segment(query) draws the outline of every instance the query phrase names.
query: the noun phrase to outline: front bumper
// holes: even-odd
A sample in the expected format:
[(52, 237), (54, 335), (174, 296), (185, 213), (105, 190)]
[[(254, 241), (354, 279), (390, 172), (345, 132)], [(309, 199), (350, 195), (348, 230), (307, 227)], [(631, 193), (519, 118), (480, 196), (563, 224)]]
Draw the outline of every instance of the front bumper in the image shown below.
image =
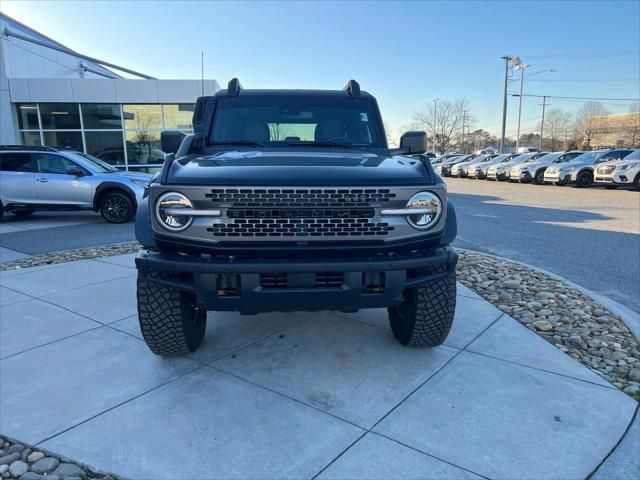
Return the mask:
[(544, 181), (546, 182), (559, 183), (563, 184), (571, 182), (572, 178), (571, 177), (571, 172), (561, 172), (563, 171), (548, 173), (550, 172), (546, 171), (544, 177)]
[[(458, 256), (452, 247), (442, 247), (393, 256), (383, 255), (371, 257), (348, 257), (326, 260), (315, 258), (271, 258), (241, 259), (225, 257), (219, 258), (205, 258), (176, 254), (145, 251), (138, 254), (135, 260), (140, 275), (149, 270), (174, 273), (170, 279), (154, 277), (149, 280), (196, 296), (196, 304), (206, 310), (233, 311), (248, 314), (276, 311), (280, 312), (333, 310), (351, 312), (364, 308), (389, 307), (400, 303), (403, 290), (428, 284), (454, 274)], [(331, 274), (332, 281), (330, 286), (318, 285), (318, 278), (326, 278), (326, 274)]]

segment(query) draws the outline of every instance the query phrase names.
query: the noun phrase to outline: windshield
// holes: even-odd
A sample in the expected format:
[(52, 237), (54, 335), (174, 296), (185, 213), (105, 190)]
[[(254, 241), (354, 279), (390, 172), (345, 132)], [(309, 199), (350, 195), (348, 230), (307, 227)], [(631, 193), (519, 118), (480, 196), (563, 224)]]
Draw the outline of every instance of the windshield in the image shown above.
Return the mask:
[(510, 161), (516, 163), (523, 163), (527, 161), (530, 157), (531, 155), (532, 154), (529, 153), (525, 154), (519, 155), (511, 159)]
[(375, 103), (365, 98), (355, 100), (349, 96), (325, 95), (321, 96), (267, 95), (263, 96), (249, 95), (240, 97), (222, 97), (217, 100), (214, 122), (209, 138), (209, 145), (239, 145), (272, 147), (303, 146), (329, 146), (334, 145), (355, 148), (387, 148), (383, 136)]
[(536, 161), (544, 162), (545, 161), (552, 161), (554, 160), (562, 154), (559, 153), (551, 153), (544, 155), (536, 159)]
[(582, 154), (574, 158), (573, 160), (580, 162), (586, 162), (595, 160), (600, 155), (595, 152), (591, 151)]
[(82, 158), (84, 162), (90, 163), (93, 167), (101, 172), (107, 172), (112, 173), (120, 171), (116, 168), (102, 160), (88, 154), (80, 152), (73, 152), (73, 154)]
[(625, 161), (630, 160), (636, 160), (640, 159), (640, 150), (636, 150), (624, 158)]

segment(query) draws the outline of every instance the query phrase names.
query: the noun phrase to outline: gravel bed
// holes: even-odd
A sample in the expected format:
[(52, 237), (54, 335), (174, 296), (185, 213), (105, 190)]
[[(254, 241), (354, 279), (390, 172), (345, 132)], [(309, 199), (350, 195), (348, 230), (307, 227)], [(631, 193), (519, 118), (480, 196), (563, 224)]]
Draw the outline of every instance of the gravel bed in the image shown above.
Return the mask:
[(80, 464), (64, 457), (58, 456), (24, 444), (11, 441), (4, 437), (0, 436), (0, 478), (5, 479), (28, 480), (75, 480), (79, 479), (86, 480), (117, 480), (122, 478), (111, 474), (104, 474), (93, 470), (85, 465)]
[[(640, 345), (622, 319), (591, 298), (561, 281), (536, 270), (514, 262), (466, 250), (459, 250), (460, 257), (457, 273), (460, 282), (567, 354), (574, 358), (629, 395), (640, 401)], [(137, 252), (142, 247), (136, 242), (123, 243), (40, 255), (0, 265), (0, 270), (8, 270)]]
[(474, 252), (461, 250), (457, 273), (460, 282), (564, 352), (592, 370), (628, 395), (640, 401), (640, 344), (623, 320), (589, 297), (559, 280), (517, 263)]
[(127, 242), (123, 243), (115, 244), (78, 249), (38, 255), (10, 262), (0, 264), (0, 271), (12, 270), (38, 266), (63, 263), (74, 261), (110, 256), (119, 255), (136, 252), (141, 249), (141, 245), (137, 242)]

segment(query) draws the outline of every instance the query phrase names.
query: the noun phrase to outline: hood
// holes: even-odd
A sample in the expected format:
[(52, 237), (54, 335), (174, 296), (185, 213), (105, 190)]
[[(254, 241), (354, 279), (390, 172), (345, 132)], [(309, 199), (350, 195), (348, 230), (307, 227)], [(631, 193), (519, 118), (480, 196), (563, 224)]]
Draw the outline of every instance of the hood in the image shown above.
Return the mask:
[(410, 157), (378, 154), (369, 152), (301, 150), (289, 151), (229, 151), (211, 155), (192, 155), (173, 162), (168, 177), (168, 184), (209, 185), (213, 183), (217, 185), (356, 185), (412, 185), (433, 183), (431, 176), (422, 161)]
[(152, 174), (137, 172), (128, 172), (122, 171), (120, 172), (113, 172), (112, 174), (132, 179), (145, 180), (149, 180), (151, 179), (153, 175)]
[(554, 163), (550, 165), (555, 167), (559, 170), (568, 167), (577, 167), (585, 165), (590, 165), (594, 163), (593, 159), (590, 160), (584, 161), (578, 161), (574, 160), (567, 162)]

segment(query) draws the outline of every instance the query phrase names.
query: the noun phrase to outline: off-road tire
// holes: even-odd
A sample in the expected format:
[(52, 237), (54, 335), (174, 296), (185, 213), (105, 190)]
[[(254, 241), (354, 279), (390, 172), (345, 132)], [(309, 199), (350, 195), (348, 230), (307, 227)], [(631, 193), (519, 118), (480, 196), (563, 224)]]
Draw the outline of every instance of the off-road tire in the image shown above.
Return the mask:
[[(407, 289), (403, 293), (403, 300), (400, 306), (388, 308), (388, 314), (391, 328), (394, 336), (401, 344), (416, 347), (426, 346), (433, 347), (443, 344), (451, 328), (454, 316), (456, 303), (456, 275), (454, 273), (444, 278), (421, 287)], [(438, 270), (444, 271), (444, 266)]]
[(151, 351), (157, 355), (166, 356), (174, 356), (187, 354), (196, 350), (203, 340), (206, 327), (206, 311), (196, 309), (193, 296), (166, 286), (151, 282), (150, 278), (158, 278), (172, 280), (177, 280), (177, 275), (166, 272), (159, 272), (152, 270), (143, 271), (139, 269), (137, 283), (138, 317), (143, 338)]

